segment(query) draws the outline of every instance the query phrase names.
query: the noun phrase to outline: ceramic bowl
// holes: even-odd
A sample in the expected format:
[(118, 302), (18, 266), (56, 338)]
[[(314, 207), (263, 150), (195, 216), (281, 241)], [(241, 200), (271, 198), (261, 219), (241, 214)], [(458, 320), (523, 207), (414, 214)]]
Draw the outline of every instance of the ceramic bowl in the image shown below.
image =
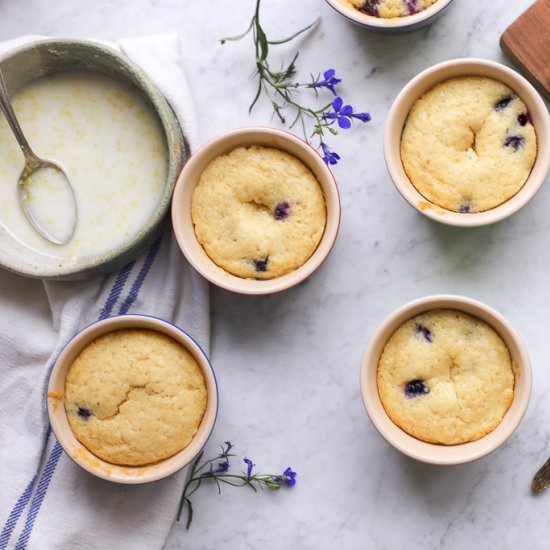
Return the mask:
[[(550, 116), (544, 102), (533, 86), (524, 78), (513, 70), (496, 62), (480, 59), (457, 59), (444, 62), (431, 67), (422, 72), (414, 78), (403, 88), (394, 101), (387, 118), (384, 137), (384, 153), (387, 167), (391, 178), (396, 187), (405, 200), (425, 216), (444, 224), (461, 227), (475, 227), (495, 223), (513, 214), (529, 202), (544, 182), (550, 168)], [(518, 193), (503, 203), (487, 211), (474, 213), (460, 213), (447, 210), (430, 202), (418, 192), (409, 179), (403, 167), (400, 151), (401, 136), (409, 112), (416, 100), (438, 83), (456, 76), (484, 76), (499, 80), (516, 92), (525, 104), (531, 117), (537, 135), (538, 149), (535, 163), (527, 180)]]
[[(338, 189), (332, 174), (319, 154), (303, 140), (285, 131), (267, 127), (250, 127), (232, 130), (213, 139), (192, 156), (183, 169), (177, 182), (172, 203), (172, 219), (174, 231), (181, 250), (192, 266), (210, 282), (222, 288), (242, 294), (259, 295), (275, 293), (289, 288), (303, 281), (318, 268), (328, 255), (335, 241), (338, 232), (341, 208)], [(320, 243), (310, 258), (301, 266), (292, 272), (276, 278), (265, 280), (246, 279), (230, 274), (212, 261), (197, 240), (191, 216), (192, 195), (202, 173), (209, 163), (219, 156), (228, 153), (237, 147), (255, 145), (280, 149), (296, 157), (308, 167), (317, 179), (324, 193), (327, 211), (326, 227)]]
[[(380, 324), (371, 337), (363, 355), (360, 384), (363, 401), (369, 416), (376, 429), (390, 444), (403, 453), (417, 460), (428, 463), (442, 465), (450, 465), (470, 462), (485, 456), (499, 447), (510, 437), (520, 423), (528, 406), (531, 390), (531, 367), (526, 349), (520, 337), (503, 316), (483, 303), (465, 297), (450, 295), (436, 295), (415, 300), (401, 307), (390, 315)], [(415, 316), (430, 310), (443, 308), (458, 310), (479, 318), (489, 324), (500, 336), (508, 347), (515, 376), (514, 398), (500, 424), (494, 430), (478, 440), (458, 445), (441, 445), (424, 442), (413, 437), (394, 424), (386, 412), (379, 397), (377, 385), (377, 370), (380, 357), (387, 342), (400, 325)]]
[[(65, 452), (70, 458), (87, 471), (105, 480), (127, 484), (139, 484), (155, 481), (173, 474), (191, 462), (204, 446), (210, 435), (215, 422), (218, 405), (218, 394), (215, 376), (207, 356), (194, 339), (178, 327), (166, 321), (153, 317), (142, 315), (123, 315), (113, 317), (91, 324), (76, 335), (67, 343), (55, 362), (49, 378), (48, 391), (48, 413), (51, 425), (57, 439)], [(103, 460), (92, 453), (76, 439), (70, 427), (65, 409), (63, 396), (67, 371), (82, 349), (95, 339), (104, 334), (121, 329), (143, 329), (154, 330), (164, 334), (183, 345), (193, 356), (201, 368), (206, 384), (208, 398), (206, 410), (197, 432), (189, 444), (177, 454), (153, 464), (142, 466), (126, 466), (116, 465)]]
[(437, 18), (441, 16), (450, 5), (453, 0), (439, 0), (426, 9), (409, 16), (388, 19), (368, 15), (357, 10), (350, 4), (344, 0), (326, 0), (328, 4), (344, 17), (353, 23), (369, 31), (385, 34), (400, 34), (415, 31), (432, 24)]
[(0, 226), (0, 266), (26, 276), (54, 279), (80, 279), (93, 275), (114, 271), (136, 257), (141, 252), (160, 234), (162, 223), (168, 210), (176, 179), (187, 156), (187, 150), (179, 124), (172, 110), (161, 93), (140, 68), (119, 51), (100, 43), (82, 40), (64, 39), (46, 39), (32, 42), (7, 52), (0, 57), (0, 63), (9, 92), (13, 96), (17, 91), (37, 78), (61, 72), (78, 70), (102, 73), (120, 80), (137, 90), (149, 104), (161, 123), (166, 141), (168, 169), (156, 209), (136, 234), (130, 236), (121, 244), (100, 255), (83, 258), (60, 258), (40, 253), (25, 247)]

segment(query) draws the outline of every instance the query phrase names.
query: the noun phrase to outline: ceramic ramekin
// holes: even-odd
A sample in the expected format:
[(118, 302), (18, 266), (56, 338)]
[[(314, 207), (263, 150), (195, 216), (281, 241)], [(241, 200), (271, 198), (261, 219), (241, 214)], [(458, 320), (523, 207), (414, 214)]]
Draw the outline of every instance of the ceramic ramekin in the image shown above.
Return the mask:
[[(396, 187), (405, 200), (425, 216), (444, 224), (462, 227), (473, 227), (492, 224), (512, 215), (529, 202), (544, 182), (550, 168), (550, 116), (544, 102), (536, 90), (526, 79), (510, 68), (492, 61), (466, 58), (447, 61), (428, 68), (415, 77), (403, 88), (394, 101), (387, 118), (384, 137), (384, 153), (387, 167), (391, 178)], [(500, 205), (487, 211), (474, 213), (460, 213), (447, 210), (432, 203), (417, 191), (406, 174), (401, 158), (400, 147), (402, 133), (409, 112), (416, 100), (438, 83), (456, 76), (486, 76), (502, 82), (513, 90), (524, 102), (530, 115), (536, 132), (538, 152), (535, 162), (528, 179), (518, 193)]]
[[(466, 297), (451, 295), (434, 295), (415, 300), (401, 307), (390, 315), (380, 324), (371, 337), (363, 355), (360, 381), (362, 397), (368, 414), (376, 429), (390, 444), (403, 453), (417, 460), (428, 463), (442, 465), (450, 465), (470, 462), (485, 456), (499, 447), (509, 438), (521, 422), (527, 408), (531, 391), (531, 370), (530, 361), (525, 347), (520, 337), (503, 316), (483, 303)], [(454, 309), (470, 314), (488, 323), (503, 339), (509, 350), (515, 375), (514, 399), (501, 422), (493, 431), (476, 441), (451, 446), (428, 443), (413, 437), (394, 424), (386, 412), (379, 397), (377, 385), (377, 372), (379, 360), (385, 346), (392, 334), (406, 321), (419, 314), (433, 309)]]
[[(102, 43), (84, 40), (54, 38), (34, 41), (0, 55), (0, 63), (7, 87), (12, 96), (21, 88), (38, 78), (61, 72), (74, 71), (85, 71), (101, 73), (120, 80), (139, 92), (149, 104), (156, 115), (163, 129), (166, 143), (168, 170), (156, 208), (140, 229), (121, 244), (95, 256), (61, 259), (50, 254), (42, 254), (25, 247), (5, 229), (0, 226), (0, 266), (25, 276), (64, 280), (81, 279), (89, 276), (111, 272), (123, 266), (144, 250), (161, 232), (164, 220), (169, 208), (174, 185), (188, 154), (180, 126), (171, 108), (162, 94), (140, 67), (122, 53)], [(114, 181), (112, 186), (121, 189), (123, 182)]]
[[(328, 255), (336, 239), (339, 227), (341, 208), (337, 185), (329, 169), (319, 154), (303, 140), (288, 132), (268, 127), (246, 127), (227, 132), (215, 138), (202, 147), (186, 164), (177, 182), (172, 203), (172, 219), (174, 231), (181, 250), (192, 266), (210, 282), (222, 288), (241, 294), (258, 295), (272, 294), (289, 288), (303, 281), (318, 268)], [(326, 226), (320, 243), (310, 258), (302, 266), (287, 274), (273, 279), (261, 280), (240, 278), (227, 272), (212, 261), (197, 240), (191, 216), (192, 195), (202, 173), (209, 163), (219, 156), (228, 153), (237, 147), (255, 145), (280, 149), (296, 157), (308, 167), (317, 179), (324, 194), (327, 212)]]
[[(146, 315), (124, 315), (113, 317), (91, 324), (73, 337), (65, 346), (55, 362), (50, 376), (48, 388), (48, 413), (51, 425), (57, 439), (68, 456), (87, 471), (105, 480), (127, 484), (139, 484), (159, 480), (176, 472), (191, 462), (207, 442), (215, 423), (218, 405), (218, 394), (215, 376), (207, 356), (191, 336), (178, 327), (166, 321)], [(116, 465), (103, 460), (92, 453), (75, 438), (68, 421), (63, 398), (67, 371), (82, 349), (95, 339), (104, 334), (121, 329), (143, 329), (154, 330), (167, 335), (185, 347), (195, 358), (202, 370), (206, 385), (208, 399), (205, 413), (197, 432), (189, 445), (175, 455), (153, 464), (142, 466), (126, 466)]]
[(379, 33), (388, 34), (400, 34), (415, 31), (432, 24), (450, 5), (453, 0), (439, 0), (426, 9), (409, 16), (387, 19), (368, 15), (359, 11), (344, 0), (326, 0), (328, 4), (344, 17), (353, 23), (367, 30)]

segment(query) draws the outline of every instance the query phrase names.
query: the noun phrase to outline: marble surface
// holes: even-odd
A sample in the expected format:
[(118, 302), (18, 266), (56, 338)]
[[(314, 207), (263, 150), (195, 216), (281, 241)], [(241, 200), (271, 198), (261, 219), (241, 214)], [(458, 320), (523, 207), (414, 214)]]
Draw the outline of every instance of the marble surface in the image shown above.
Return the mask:
[[(499, 36), (531, 1), (457, 0), (445, 16), (428, 29), (408, 35), (388, 37), (370, 34), (345, 22), (322, 0), (266, 0), (261, 14), (267, 31), (277, 38), (322, 16), (320, 28), (301, 40), (274, 50), (274, 65), (299, 47), (298, 69), (304, 77), (333, 67), (342, 79), (341, 94), (358, 109), (371, 111), (373, 121), (329, 140), (343, 159), (333, 170), (342, 194), (343, 217), (339, 239), (330, 257), (317, 274), (300, 287), (275, 296), (252, 299), (212, 288), (212, 360), (218, 376), (221, 400), (217, 426), (205, 451), (215, 453), (219, 443), (231, 439), (238, 454), (250, 456), (262, 471), (282, 470), (290, 464), (298, 473), (298, 484), (292, 489), (255, 494), (245, 489), (226, 489), (219, 497), (214, 486), (201, 488), (194, 498), (195, 518), (190, 531), (176, 523), (167, 542), (166, 549), (321, 548), (359, 549), (472, 548), (547, 549), (550, 532), (550, 494), (534, 497), (530, 492), (531, 476), (550, 454), (549, 401), (550, 381), (547, 312), (550, 299), (549, 190), (544, 187), (529, 205), (509, 220), (487, 228), (463, 230), (442, 226), (419, 215), (399, 196), (388, 177), (382, 155), (383, 124), (391, 102), (402, 86), (422, 69), (445, 59), (469, 56), (489, 58), (509, 64), (498, 48)], [(376, 432), (367, 417), (359, 394), (359, 365), (365, 344), (379, 321), (404, 302), (431, 293), (459, 293), (481, 300), (502, 312), (523, 336), (532, 359), (534, 383), (532, 399), (522, 427), (500, 450), (473, 464), (451, 467), (435, 467), (412, 461), (390, 447)], [(92, 2), (26, 0), (24, 10), (21, 2), (0, 2), (0, 40), (31, 33), (112, 39), (165, 32), (179, 32), (188, 55), (188, 72), (204, 140), (230, 128), (255, 123), (277, 125), (264, 101), (249, 116), (247, 108), (254, 94), (252, 41), (219, 45), (218, 38), (246, 29), (254, 4), (254, 0), (204, 2), (167, 0), (96, 0)]]

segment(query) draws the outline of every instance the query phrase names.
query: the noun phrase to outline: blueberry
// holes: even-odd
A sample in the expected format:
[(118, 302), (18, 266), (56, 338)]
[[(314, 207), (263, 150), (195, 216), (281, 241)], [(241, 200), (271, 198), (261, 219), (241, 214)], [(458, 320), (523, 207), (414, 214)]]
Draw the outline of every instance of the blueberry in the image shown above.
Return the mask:
[(287, 218), (290, 214), (290, 207), (288, 203), (285, 202), (277, 204), (274, 210), (274, 215), (275, 219), (281, 221)]
[(87, 420), (88, 420), (91, 415), (92, 417), (92, 413), (89, 409), (82, 407), (79, 406), (77, 410), (77, 413), (82, 419)]
[(499, 112), (505, 109), (513, 99), (513, 96), (509, 95), (502, 98), (494, 104), (494, 110), (498, 112)]
[(266, 256), (265, 259), (261, 260), (253, 260), (255, 267), (255, 268), (257, 272), (265, 272), (269, 269), (267, 268), (268, 262), (268, 256)]
[(463, 203), (460, 207), (459, 209), (459, 213), (466, 213), (470, 212), (470, 204), (466, 203)]
[(412, 15), (418, 13), (419, 10), (417, 4), (417, 0), (405, 0), (405, 3), (409, 11), (409, 14)]
[(522, 127), (531, 122), (530, 115), (527, 113), (523, 113), (517, 116), (519, 117), (517, 118), (518, 122)]
[(380, 2), (380, 0), (365, 0), (363, 7), (357, 9), (362, 12), (368, 15), (373, 16), (379, 16), (378, 10)]
[(413, 398), (424, 395), (428, 394), (430, 391), (428, 386), (424, 380), (419, 379), (415, 379), (410, 381), (406, 383), (404, 387), (404, 391), (405, 395), (409, 398)]
[(505, 147), (511, 147), (516, 151), (521, 147), (524, 145), (525, 139), (523, 136), (517, 135), (512, 135), (506, 137), (504, 144)]
[(415, 333), (418, 335), (423, 337), (427, 342), (431, 343), (433, 342), (432, 338), (432, 334), (430, 330), (425, 326), (419, 323), (418, 322), (415, 326)]

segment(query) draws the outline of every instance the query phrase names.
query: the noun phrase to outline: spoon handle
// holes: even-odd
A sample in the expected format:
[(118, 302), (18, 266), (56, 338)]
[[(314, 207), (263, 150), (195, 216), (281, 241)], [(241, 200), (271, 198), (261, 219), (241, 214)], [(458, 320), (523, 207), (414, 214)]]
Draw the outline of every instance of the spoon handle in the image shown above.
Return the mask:
[(22, 131), (12, 106), (1, 70), (0, 71), (0, 107), (6, 118), (28, 163), (37, 158), (28, 143)]
[(536, 473), (532, 482), (532, 487), (533, 491), (538, 493), (543, 491), (550, 486), (550, 457), (547, 462), (543, 465), (537, 473)]

